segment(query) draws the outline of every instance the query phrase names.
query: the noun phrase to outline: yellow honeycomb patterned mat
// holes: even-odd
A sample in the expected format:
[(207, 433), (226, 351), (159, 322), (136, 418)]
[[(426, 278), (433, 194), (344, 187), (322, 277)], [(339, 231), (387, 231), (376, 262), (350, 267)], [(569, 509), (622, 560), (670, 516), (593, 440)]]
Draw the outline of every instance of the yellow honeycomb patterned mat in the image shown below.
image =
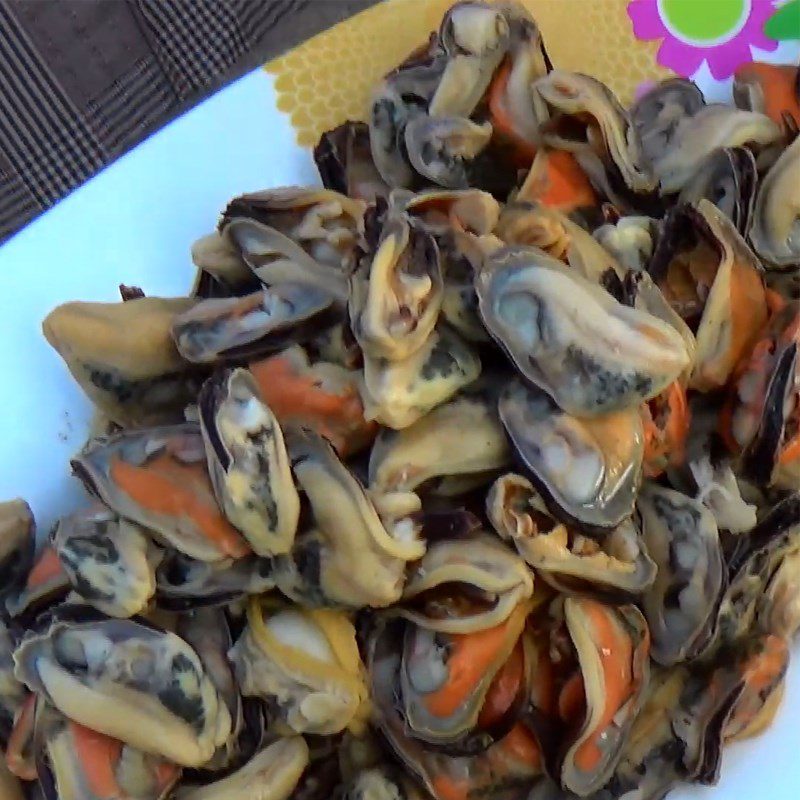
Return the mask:
[[(267, 64), (265, 69), (275, 76), (278, 108), (289, 115), (300, 145), (313, 146), (323, 132), (348, 119), (365, 119), (371, 90), (375, 83), (427, 37), (429, 32), (437, 28), (444, 12), (455, 0), (385, 0), (379, 4), (322, 33)], [(631, 22), (626, 13), (627, 0), (521, 0), (539, 24), (550, 56), (557, 67), (592, 74), (611, 87), (625, 103), (631, 100), (638, 85), (646, 81), (661, 79), (670, 73), (654, 61), (659, 42), (641, 42), (634, 37)]]

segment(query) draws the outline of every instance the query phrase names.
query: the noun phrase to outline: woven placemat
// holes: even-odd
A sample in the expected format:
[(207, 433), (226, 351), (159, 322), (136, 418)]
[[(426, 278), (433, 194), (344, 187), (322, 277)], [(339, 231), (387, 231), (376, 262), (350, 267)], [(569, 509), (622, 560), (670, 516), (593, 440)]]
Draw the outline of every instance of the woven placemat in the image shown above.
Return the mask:
[(230, 81), (341, 20), (375, 3), (377, 0), (0, 0), (0, 243), (147, 136)]

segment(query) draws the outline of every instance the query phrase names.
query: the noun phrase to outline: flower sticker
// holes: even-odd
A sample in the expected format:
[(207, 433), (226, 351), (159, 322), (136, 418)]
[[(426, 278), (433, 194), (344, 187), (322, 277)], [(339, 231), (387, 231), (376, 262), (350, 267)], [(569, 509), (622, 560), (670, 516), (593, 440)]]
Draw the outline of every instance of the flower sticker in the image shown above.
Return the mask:
[(662, 43), (657, 54), (658, 63), (685, 77), (691, 77), (705, 60), (712, 75), (716, 80), (728, 79), (741, 64), (752, 61), (751, 46), (767, 51), (776, 50), (778, 43), (764, 34), (764, 25), (775, 11), (771, 0), (632, 0), (627, 8), (636, 38), (646, 41), (661, 39)]

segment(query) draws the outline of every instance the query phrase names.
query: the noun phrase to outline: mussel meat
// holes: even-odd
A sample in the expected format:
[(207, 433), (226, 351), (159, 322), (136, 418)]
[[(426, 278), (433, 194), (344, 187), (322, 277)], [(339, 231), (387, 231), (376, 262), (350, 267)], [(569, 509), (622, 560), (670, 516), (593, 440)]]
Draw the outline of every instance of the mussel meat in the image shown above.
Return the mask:
[(258, 386), (253, 376), (244, 368), (217, 373), (204, 384), (198, 399), (200, 423), (208, 461), (209, 472), (216, 497), (227, 519), (239, 529), (256, 555), (269, 556), (289, 552), (297, 529), (300, 510), (300, 500), (293, 479), (280, 425), (269, 407), (261, 398)]

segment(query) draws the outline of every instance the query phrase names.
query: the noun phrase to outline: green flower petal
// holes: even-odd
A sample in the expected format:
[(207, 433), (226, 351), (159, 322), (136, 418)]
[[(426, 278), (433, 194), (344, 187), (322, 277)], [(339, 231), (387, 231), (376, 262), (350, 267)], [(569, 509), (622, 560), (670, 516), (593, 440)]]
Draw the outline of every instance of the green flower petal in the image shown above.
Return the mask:
[(764, 29), (764, 33), (769, 37), (776, 40), (789, 40), (800, 39), (800, 0), (791, 0), (786, 4), (781, 6), (771, 18), (767, 20)]

